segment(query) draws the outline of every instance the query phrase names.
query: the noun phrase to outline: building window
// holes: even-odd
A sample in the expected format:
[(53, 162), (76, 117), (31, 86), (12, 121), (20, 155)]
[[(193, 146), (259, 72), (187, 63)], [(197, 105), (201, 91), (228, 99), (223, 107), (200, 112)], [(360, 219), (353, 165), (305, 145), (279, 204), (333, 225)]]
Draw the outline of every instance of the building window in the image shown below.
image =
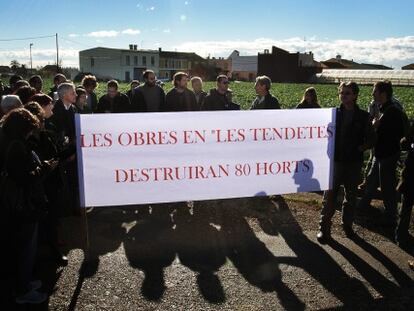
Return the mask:
[(142, 59), (142, 64), (145, 65), (146, 65), (147, 61), (146, 60), (146, 56), (143, 56)]
[(127, 71), (125, 73), (125, 81), (128, 82), (130, 81), (130, 73), (131, 72)]
[(130, 56), (128, 55), (126, 55), (126, 65), (129, 66), (130, 64)]
[(175, 64), (176, 62), (176, 68), (181, 68), (181, 61), (177, 60), (176, 60)]
[(91, 57), (90, 62), (90, 66), (93, 67), (94, 67), (94, 58)]
[(153, 56), (151, 56), (151, 65), (154, 66), (155, 64), (155, 57)]
[(137, 66), (138, 64), (138, 56), (134, 56), (134, 65)]
[(169, 66), (170, 68), (174, 68), (174, 60), (170, 60), (169, 62)]

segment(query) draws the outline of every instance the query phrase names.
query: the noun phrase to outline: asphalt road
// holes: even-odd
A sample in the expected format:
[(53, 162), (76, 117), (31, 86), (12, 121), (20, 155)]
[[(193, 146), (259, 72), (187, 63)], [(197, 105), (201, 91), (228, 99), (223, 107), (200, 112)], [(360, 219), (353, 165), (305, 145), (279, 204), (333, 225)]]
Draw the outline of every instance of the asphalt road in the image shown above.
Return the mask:
[[(191, 209), (183, 203), (151, 206), (96, 208), (87, 212), (89, 241), (88, 264), (84, 261), (85, 232), (82, 217), (68, 217), (63, 219), (62, 230), (70, 265), (62, 268), (56, 267), (49, 259), (45, 245), (40, 249), (37, 274), (43, 278), (43, 290), (51, 293), (48, 302), (35, 307), (21, 306), (17, 310), (249, 310), (414, 310), (414, 272), (408, 268), (407, 261), (414, 253), (413, 240), (405, 251), (390, 241), (387, 229), (378, 224), (380, 214), (378, 208), (372, 208), (372, 214), (357, 218), (356, 239), (350, 240), (345, 237), (339, 224), (340, 212), (335, 213), (333, 229), (333, 241), (327, 245), (320, 245), (316, 240), (321, 197), (316, 194), (297, 195), (275, 198), (259, 198), (198, 202)], [(4, 304), (6, 310), (18, 308), (12, 304)]]

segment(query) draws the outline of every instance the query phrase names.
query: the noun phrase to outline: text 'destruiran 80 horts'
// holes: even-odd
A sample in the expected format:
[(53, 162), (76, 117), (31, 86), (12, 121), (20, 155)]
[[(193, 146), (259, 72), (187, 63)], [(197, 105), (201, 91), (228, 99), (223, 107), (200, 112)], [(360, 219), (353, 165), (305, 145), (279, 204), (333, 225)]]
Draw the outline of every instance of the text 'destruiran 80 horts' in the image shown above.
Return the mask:
[(335, 127), (335, 109), (309, 109), (305, 110), (278, 110), (154, 113), (108, 114), (76, 115), (76, 122), (81, 206), (105, 206), (202, 200), (269, 195), (326, 190), (331, 186)]

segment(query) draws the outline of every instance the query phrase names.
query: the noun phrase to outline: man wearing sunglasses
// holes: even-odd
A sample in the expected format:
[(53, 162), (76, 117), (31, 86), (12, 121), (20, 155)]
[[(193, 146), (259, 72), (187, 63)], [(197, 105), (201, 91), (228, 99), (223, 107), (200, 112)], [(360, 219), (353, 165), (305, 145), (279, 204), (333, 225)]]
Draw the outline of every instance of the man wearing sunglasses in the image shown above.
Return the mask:
[(217, 81), (217, 85), (215, 89), (211, 89), (209, 93), (206, 97), (204, 103), (201, 108), (201, 110), (240, 110), (240, 106), (232, 102), (232, 93), (229, 87), (229, 81), (227, 75), (219, 75), (216, 80)]

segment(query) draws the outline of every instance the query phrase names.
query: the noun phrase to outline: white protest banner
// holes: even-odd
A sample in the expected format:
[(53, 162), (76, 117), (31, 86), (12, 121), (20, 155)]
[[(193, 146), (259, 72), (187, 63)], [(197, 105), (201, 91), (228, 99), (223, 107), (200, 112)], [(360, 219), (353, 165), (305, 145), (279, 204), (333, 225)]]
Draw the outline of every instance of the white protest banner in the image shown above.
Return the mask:
[(330, 189), (332, 179), (332, 164), (335, 124), (335, 109), (308, 109), (304, 110), (273, 110), (155, 113), (75, 115), (78, 139), (78, 154), (81, 206), (104, 206), (215, 199), (314, 191)]

